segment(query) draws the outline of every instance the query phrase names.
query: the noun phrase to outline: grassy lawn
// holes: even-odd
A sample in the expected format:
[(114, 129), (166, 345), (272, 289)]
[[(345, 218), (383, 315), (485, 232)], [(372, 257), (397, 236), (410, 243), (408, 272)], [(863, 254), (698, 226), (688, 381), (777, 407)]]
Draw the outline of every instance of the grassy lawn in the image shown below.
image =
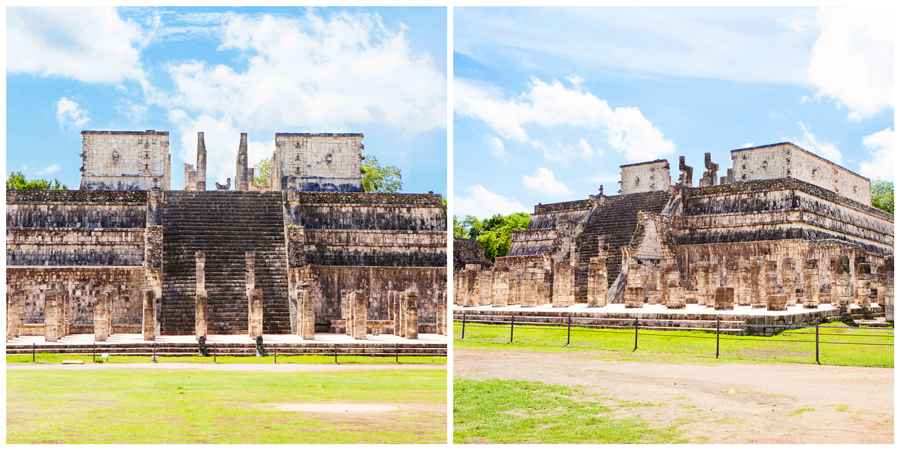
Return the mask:
[[(279, 355), (277, 364), (335, 364), (335, 359), (333, 355), (299, 355), (289, 356)], [(73, 355), (42, 353), (36, 353), (35, 363), (46, 364), (58, 364), (65, 360), (81, 360), (88, 364), (92, 362), (92, 355)], [(396, 364), (395, 357), (352, 356), (342, 356), (338, 355), (338, 364)], [(272, 355), (264, 357), (246, 356), (216, 356), (216, 362), (222, 364), (246, 363), (257, 364), (275, 364), (275, 357)], [(400, 364), (447, 364), (447, 357), (430, 357), (402, 356), (398, 358)], [(159, 362), (200, 363), (213, 363), (213, 357), (185, 356), (158, 356)], [(107, 363), (150, 363), (150, 356), (125, 356), (111, 355)], [(7, 363), (32, 363), (32, 354), (26, 355), (7, 355), (6, 359)], [(95, 360), (101, 361), (99, 352)]]
[[(130, 370), (123, 368), (106, 370), (38, 370), (20, 369), (7, 371), (7, 443), (296, 443), (443, 443), (446, 439), (446, 370), (409, 370), (291, 373), (195, 370)], [(275, 404), (369, 403), (398, 406), (398, 410), (388, 412), (350, 413), (302, 413), (277, 410)]]
[[(567, 327), (545, 326), (515, 326), (513, 343), (509, 344), (510, 330), (509, 325), (491, 325), (467, 323), (465, 340), (460, 339), (462, 327), (460, 322), (454, 322), (454, 348), (508, 348), (538, 351), (608, 350), (608, 354), (596, 358), (616, 360), (646, 360), (677, 363), (682, 362), (697, 362), (699, 357), (709, 362), (801, 363), (815, 365), (815, 328), (789, 330), (772, 337), (740, 336), (720, 336), (720, 358), (715, 359), (716, 337), (714, 332), (638, 330), (638, 350), (634, 352), (634, 330), (596, 329), (571, 327), (571, 345), (566, 346)], [(852, 345), (857, 343), (876, 344), (893, 344), (893, 330), (877, 329), (850, 329), (839, 322), (820, 328), (820, 360), (822, 364), (894, 368), (894, 346)]]
[(617, 410), (630, 407), (629, 402), (621, 402), (615, 399), (599, 399), (587, 397), (576, 389), (536, 382), (496, 380), (478, 381), (457, 378), (454, 382), (454, 444), (473, 443), (595, 443), (599, 444), (612, 443), (683, 443), (679, 437), (683, 432), (675, 426), (661, 429), (650, 428), (647, 422), (639, 416), (620, 418), (614, 417)]

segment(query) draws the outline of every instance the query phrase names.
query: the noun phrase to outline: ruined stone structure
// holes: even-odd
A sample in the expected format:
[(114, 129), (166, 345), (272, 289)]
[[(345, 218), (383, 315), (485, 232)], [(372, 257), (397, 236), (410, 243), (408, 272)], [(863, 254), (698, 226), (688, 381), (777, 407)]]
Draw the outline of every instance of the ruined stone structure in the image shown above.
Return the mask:
[[(493, 267), (476, 262), (455, 268), (455, 304), (461, 306), (491, 305), (532, 307), (547, 304), (563, 306), (576, 302), (599, 308), (612, 303), (624, 303), (628, 309), (659, 303), (673, 310), (692, 303), (726, 310), (741, 306), (779, 310), (794, 307), (817, 309), (822, 302), (838, 306), (879, 304), (890, 305), (887, 314), (892, 316), (893, 280), (884, 275), (886, 264), (893, 264), (893, 216), (870, 205), (870, 181), (788, 142), (732, 151), (733, 167), (720, 177), (718, 167), (706, 153), (700, 187), (693, 187), (693, 169), (680, 157), (677, 181), (671, 181), (668, 161), (662, 160), (623, 166), (620, 196), (591, 195), (588, 199), (536, 206), (527, 230), (513, 232), (508, 256), (497, 258)], [(486, 291), (482, 286), (491, 281), (502, 286)]]
[[(206, 150), (203, 135), (199, 135), (197, 168), (186, 164), (186, 183), (184, 191), (168, 190), (168, 132), (85, 132), (85, 168), (80, 191), (7, 191), (7, 272), (8, 336), (41, 335), (56, 338), (72, 333), (94, 333), (99, 341), (114, 333), (142, 333), (149, 341), (160, 335), (247, 334), (296, 334), (311, 340), (314, 332), (351, 333), (356, 337), (385, 333), (399, 334), (393, 315), (396, 309), (409, 327), (401, 336), (414, 338), (420, 333), (446, 333), (446, 320), (437, 316), (446, 312), (446, 211), (438, 194), (372, 194), (360, 192), (361, 135), (277, 134), (279, 174), (263, 186), (256, 186), (246, 159), (246, 134), (240, 139), (234, 190), (206, 190)], [(305, 163), (299, 177), (286, 174)], [(96, 169), (121, 165), (121, 173)], [(355, 296), (354, 308), (341, 308), (350, 301)], [(135, 165), (147, 158), (147, 170)], [(117, 162), (108, 160), (115, 151)]]

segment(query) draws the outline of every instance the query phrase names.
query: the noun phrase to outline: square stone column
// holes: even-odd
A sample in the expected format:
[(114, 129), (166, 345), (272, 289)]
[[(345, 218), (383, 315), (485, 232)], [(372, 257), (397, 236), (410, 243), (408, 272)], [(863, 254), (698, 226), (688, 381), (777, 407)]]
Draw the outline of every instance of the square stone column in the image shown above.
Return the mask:
[(208, 332), (208, 293), (206, 289), (197, 289), (195, 296), (196, 300), (195, 305), (195, 336), (198, 340), (202, 337), (206, 337)]
[(474, 307), (478, 305), (480, 294), (479, 282), (480, 276), (480, 266), (475, 264), (466, 265), (466, 277), (465, 302), (464, 307)]
[(765, 292), (768, 306), (768, 296), (779, 294), (777, 275), (777, 261), (765, 261), (764, 267), (765, 273)]
[(874, 278), (874, 268), (872, 264), (865, 263), (857, 264), (856, 303), (861, 307), (869, 307), (872, 302), (872, 282)]
[(507, 301), (507, 306), (522, 305), (523, 301), (522, 296), (523, 283), (522, 282), (523, 274), (521, 266), (515, 266), (514, 268), (510, 268), (509, 275), (509, 293)]
[(22, 321), (22, 313), (25, 297), (24, 292), (18, 291), (7, 291), (7, 340), (11, 340), (20, 336), (20, 328)]
[(532, 267), (526, 267), (523, 274), (523, 278), (522, 282), (523, 286), (522, 293), (522, 308), (538, 306), (539, 284), (543, 280), (538, 280), (538, 277), (540, 270)]
[(366, 340), (367, 324), (367, 312), (368, 300), (363, 290), (357, 290), (351, 294), (353, 309), (352, 338), (360, 340)]
[(250, 290), (249, 301), (249, 315), (248, 319), (249, 323), (249, 336), (253, 339), (255, 339), (263, 334), (263, 294), (261, 290), (257, 289)]
[(418, 312), (417, 308), (418, 296), (416, 291), (408, 291), (406, 295), (405, 323), (406, 321), (405, 337), (408, 339), (418, 339)]
[(644, 290), (641, 269), (641, 265), (636, 263), (629, 263), (626, 278), (625, 303), (625, 308), (643, 308), (644, 304)]
[(588, 307), (604, 307), (607, 303), (608, 279), (606, 271), (606, 257), (591, 257), (588, 268)]
[(750, 299), (752, 308), (764, 308), (767, 306), (766, 301), (765, 272), (765, 261), (763, 257), (754, 256), (750, 258)]
[(504, 307), (508, 306), (509, 296), (509, 268), (505, 265), (501, 265), (498, 263), (494, 268), (492, 300), (492, 307)]
[(787, 297), (783, 294), (776, 294), (774, 295), (769, 295), (767, 298), (767, 310), (772, 311), (787, 311)]
[(574, 296), (574, 271), (572, 265), (567, 261), (564, 261), (555, 263), (553, 275), (553, 292), (552, 301), (553, 307), (568, 307), (574, 305), (575, 301)]
[(670, 285), (668, 288), (668, 299), (666, 305), (667, 309), (684, 309), (686, 306), (686, 294), (684, 288), (680, 286), (680, 282), (679, 285)]
[(93, 307), (94, 340), (99, 342), (106, 341), (110, 334), (110, 327), (111, 323), (109, 315), (111, 307), (110, 309), (109, 293), (101, 293), (94, 298)]
[(751, 285), (751, 261), (746, 259), (742, 259), (738, 261), (738, 267), (737, 286), (735, 292), (735, 300), (738, 305), (743, 306), (749, 306), (752, 304)]
[(445, 335), (446, 317), (446, 301), (444, 300), (446, 293), (444, 292), (438, 292), (437, 310), (435, 318), (436, 326), (436, 334), (441, 335)]
[(841, 307), (849, 306), (852, 301), (852, 295), (850, 283), (851, 282), (849, 257), (844, 255), (831, 255), (831, 261), (832, 289), (832, 304)]
[(62, 313), (61, 308), (62, 298), (62, 293), (57, 291), (45, 291), (44, 320), (45, 342), (56, 342), (61, 337), (61, 326), (60, 321)]
[(724, 287), (736, 288), (739, 284), (739, 266), (738, 261), (734, 258), (730, 258), (724, 263), (725, 273), (725, 282)]
[(709, 270), (707, 273), (707, 294), (705, 302), (706, 306), (714, 307), (715, 293), (716, 288), (721, 287), (721, 268), (719, 263), (709, 263)]
[(298, 333), (303, 340), (314, 340), (315, 330), (315, 302), (313, 297), (309, 291), (305, 289), (300, 289), (297, 294), (298, 296)]
[(692, 280), (693, 278), (693, 289), (697, 291), (697, 299), (698, 305), (704, 306), (706, 305), (707, 287), (709, 263), (700, 261), (692, 264), (691, 269), (693, 272)]
[(803, 269), (803, 307), (806, 309), (817, 309), (819, 305), (819, 291), (818, 268), (818, 259), (809, 259), (804, 262)]
[(884, 271), (885, 275), (884, 290), (884, 297), (885, 319), (888, 321), (894, 321), (894, 255), (889, 255), (885, 257)]
[(155, 340), (157, 327), (156, 326), (156, 293), (154, 289), (142, 289), (143, 309), (143, 314), (142, 325), (143, 339), (146, 341), (151, 341)]
[(794, 306), (797, 304), (796, 293), (796, 281), (795, 262), (794, 258), (783, 258), (782, 261), (781, 273), (782, 283), (782, 293), (787, 297), (787, 306)]
[(351, 291), (347, 290), (340, 290), (340, 296), (341, 318), (344, 319), (344, 332), (347, 336), (351, 335), (352, 321), (352, 308), (350, 300), (350, 295)]
[(493, 283), (493, 271), (489, 269), (480, 271), (479, 278), (478, 306), (491, 306), (492, 302), (491, 295), (492, 297)]
[(717, 287), (715, 293), (714, 306), (715, 310), (734, 310), (734, 289), (730, 287)]
[(246, 289), (248, 296), (250, 292), (255, 289), (255, 251), (247, 251), (245, 253), (246, 269), (245, 273)]
[(388, 292), (388, 300), (391, 305), (390, 318), (393, 323), (393, 334), (397, 336), (402, 336), (401, 331), (401, 322), (400, 301), (399, 299), (401, 294), (392, 290)]
[(680, 276), (677, 264), (666, 264), (664, 270), (664, 303), (667, 309), (682, 309), (686, 307), (686, 294), (683, 286), (681, 285)]

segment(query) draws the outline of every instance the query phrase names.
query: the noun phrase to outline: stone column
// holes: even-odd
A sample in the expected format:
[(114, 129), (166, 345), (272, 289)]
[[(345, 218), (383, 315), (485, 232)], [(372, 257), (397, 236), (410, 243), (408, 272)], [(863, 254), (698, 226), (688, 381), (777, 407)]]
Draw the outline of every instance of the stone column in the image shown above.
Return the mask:
[(11, 340), (20, 336), (20, 325), (22, 321), (22, 309), (24, 302), (24, 293), (20, 291), (7, 291), (7, 340)]
[(492, 307), (504, 307), (508, 306), (509, 294), (509, 268), (505, 265), (497, 264), (494, 268), (492, 300)]
[(767, 296), (767, 310), (772, 311), (787, 311), (787, 297), (783, 294), (775, 294)]
[(778, 290), (777, 275), (777, 261), (765, 261), (764, 267), (765, 273), (765, 289), (766, 297), (779, 294)]
[(246, 269), (245, 273), (246, 287), (246, 291), (249, 296), (249, 292), (255, 289), (255, 251), (246, 251), (245, 253)]
[(884, 306), (884, 294), (885, 278), (884, 267), (883, 263), (878, 265), (876, 265), (875, 286), (877, 298), (876, 300), (879, 305)]
[(476, 264), (466, 264), (466, 274), (465, 305), (467, 307), (474, 307), (478, 305), (480, 295), (479, 282), (479, 278), (480, 266)]
[(809, 259), (804, 262), (803, 269), (803, 307), (807, 309), (817, 309), (819, 305), (819, 289), (818, 270), (817, 265), (818, 261), (815, 259)]
[(315, 336), (315, 305), (314, 298), (308, 290), (301, 288), (298, 292), (298, 315), (299, 319), (297, 329), (301, 339), (308, 340), (314, 340)]
[(588, 268), (588, 307), (604, 307), (607, 303), (607, 295), (608, 285), (606, 269), (606, 257), (591, 257)]
[(184, 174), (185, 184), (184, 191), (196, 191), (197, 189), (196, 172), (191, 164), (184, 164)]
[(57, 291), (45, 291), (44, 320), (45, 342), (56, 342), (61, 335), (61, 323), (60, 325), (61, 313), (62, 293)]
[(745, 258), (738, 261), (738, 267), (737, 286), (735, 290), (736, 304), (742, 306), (749, 306), (752, 304), (751, 293), (751, 262)]
[(766, 300), (765, 273), (764, 275), (765, 262), (764, 258), (755, 256), (750, 258), (750, 298), (752, 308), (765, 308), (767, 305)]
[(393, 334), (397, 336), (402, 336), (401, 323), (400, 303), (399, 299), (400, 295), (398, 292), (392, 290), (388, 292), (389, 299), (389, 303), (392, 305), (391, 310), (391, 319), (393, 323)]
[(357, 290), (351, 294), (353, 309), (353, 325), (352, 336), (354, 339), (365, 340), (366, 338), (367, 326), (367, 310), (368, 302), (364, 290)]
[(509, 290), (507, 302), (507, 306), (522, 305), (522, 299), (521, 295), (522, 291), (522, 270), (521, 266), (514, 266), (509, 272)]
[(857, 304), (861, 307), (869, 307), (872, 301), (871, 288), (873, 276), (873, 264), (861, 263), (857, 265), (856, 277), (857, 275), (856, 294)]
[(630, 263), (628, 266), (628, 270), (626, 278), (625, 307), (628, 308), (643, 308), (644, 304), (644, 288), (642, 282), (641, 265), (636, 263)]
[(705, 262), (695, 262), (691, 268), (694, 274), (694, 280), (693, 287), (697, 292), (697, 304), (705, 307), (708, 288), (707, 287), (709, 263)]
[(781, 273), (782, 277), (782, 294), (786, 296), (787, 306), (796, 306), (797, 303), (796, 298), (796, 281), (795, 262), (794, 258), (783, 258), (782, 261)]
[(852, 300), (852, 295), (850, 285), (851, 278), (850, 275), (850, 264), (848, 256), (840, 255), (832, 255), (831, 260), (831, 269), (833, 282), (832, 286), (832, 304), (842, 307), (849, 306)]
[(536, 306), (546, 305), (551, 303), (550, 273), (541, 266), (540, 265), (534, 268), (533, 278)]
[(435, 319), (436, 325), (436, 334), (441, 335), (445, 335), (446, 311), (446, 301), (444, 300), (445, 292), (439, 292), (438, 294), (437, 311)]
[(665, 300), (665, 306), (669, 309), (682, 309), (686, 307), (686, 294), (683, 286), (681, 286), (680, 276), (677, 264), (667, 264), (664, 270), (665, 280), (664, 278)]
[(106, 341), (110, 334), (110, 309), (109, 293), (101, 293), (94, 298), (93, 310), (94, 336), (94, 340), (99, 342)]
[(721, 287), (720, 263), (710, 263), (708, 267), (706, 286), (707, 288), (707, 294), (705, 297), (705, 305), (707, 306), (714, 307), (714, 303), (715, 291), (717, 287)]
[(198, 131), (197, 159), (196, 180), (197, 191), (206, 191), (206, 165), (207, 155), (205, 146), (204, 133)]
[(405, 337), (408, 339), (418, 339), (418, 316), (417, 305), (418, 299), (417, 292), (413, 291), (408, 291), (406, 295), (406, 307), (405, 312), (406, 332)]
[(734, 310), (734, 289), (730, 287), (717, 287), (715, 293), (714, 306), (715, 310)]
[(249, 336), (253, 339), (263, 334), (263, 294), (261, 290), (257, 289), (250, 290), (249, 301), (249, 315), (248, 319), (249, 323)]
[(247, 137), (247, 133), (241, 133), (239, 150), (237, 156), (236, 171), (235, 184), (236, 190), (244, 191), (248, 191), (248, 160)]
[(885, 257), (884, 271), (885, 275), (884, 290), (884, 297), (885, 319), (888, 321), (894, 321), (894, 255), (889, 255)]
[(538, 269), (531, 267), (527, 265), (523, 272), (522, 286), (523, 284), (522, 293), (522, 308), (531, 307), (536, 307), (538, 303), (539, 288), (538, 283), (541, 282), (537, 279)]
[(142, 325), (143, 339), (146, 341), (153, 341), (156, 336), (156, 293), (154, 289), (142, 289), (143, 309), (143, 314)]
[(207, 305), (208, 299), (208, 294), (206, 289), (197, 288), (196, 292), (195, 315), (195, 334), (197, 339), (207, 336), (208, 330), (208, 309)]
[(724, 287), (736, 288), (739, 284), (738, 261), (734, 258), (730, 258), (724, 263), (725, 269), (725, 282)]
[(575, 302), (574, 295), (574, 271), (572, 265), (567, 261), (562, 261), (555, 264), (553, 275), (553, 292), (552, 301), (553, 307), (566, 307), (573, 306)]
[(479, 277), (478, 306), (491, 306), (492, 302), (491, 298), (493, 286), (492, 287), (493, 275), (493, 271), (489, 269), (480, 271)]
[[(457, 272), (453, 272), (453, 297), (454, 305), (460, 306), (464, 306), (463, 295), (462, 296), (463, 288), (463, 282), (465, 279), (465, 269)], [(393, 303), (388, 303), (391, 305)]]

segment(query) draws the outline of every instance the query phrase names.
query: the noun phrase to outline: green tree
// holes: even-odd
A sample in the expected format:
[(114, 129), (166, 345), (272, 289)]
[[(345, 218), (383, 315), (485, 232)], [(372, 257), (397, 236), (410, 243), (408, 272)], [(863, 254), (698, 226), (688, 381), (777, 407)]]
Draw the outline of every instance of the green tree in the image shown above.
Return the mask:
[(871, 186), (872, 202), (873, 206), (892, 214), (894, 213), (894, 187), (893, 182), (877, 179)]
[(453, 217), (453, 234), (454, 238), (468, 238), (468, 234), (467, 230), (463, 226), (462, 224), (457, 218), (455, 214)]
[(258, 163), (254, 167), (254, 178), (253, 183), (256, 185), (267, 185), (271, 168), (272, 158), (265, 158)]
[(362, 178), (363, 188), (365, 192), (374, 193), (392, 193), (399, 192), (402, 187), (402, 177), (401, 170), (395, 166), (382, 167), (375, 156), (366, 156), (362, 166), (364, 174)]
[(484, 231), (484, 227), (481, 221), (475, 217), (468, 214), (461, 224), (467, 235), (468, 239), (477, 239)]
[(60, 183), (56, 178), (52, 182), (45, 180), (33, 180), (27, 181), (23, 173), (21, 172), (12, 172), (9, 177), (6, 183), (7, 190), (13, 189), (20, 190), (68, 190), (67, 186)]
[(507, 255), (511, 244), (511, 232), (515, 230), (523, 230), (527, 228), (531, 217), (525, 213), (514, 213), (504, 217), (498, 214), (482, 222), (484, 229), (483, 233), (477, 238), (477, 242), (484, 248), (486, 258), (492, 261), (497, 257), (502, 257)]

